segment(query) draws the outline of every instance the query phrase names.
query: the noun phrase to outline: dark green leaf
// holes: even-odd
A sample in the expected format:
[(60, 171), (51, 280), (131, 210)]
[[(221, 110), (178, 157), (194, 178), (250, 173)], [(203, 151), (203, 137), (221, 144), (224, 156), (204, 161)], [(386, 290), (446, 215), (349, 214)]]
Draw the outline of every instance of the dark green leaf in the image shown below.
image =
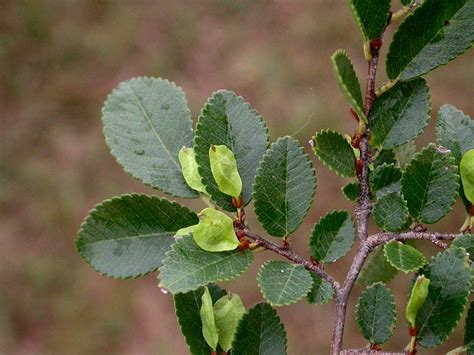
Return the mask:
[(119, 164), (123, 166), (124, 170), (144, 183), (174, 196), (189, 198), (199, 196), (186, 183), (183, 176), (181, 166), (178, 160), (178, 152), (184, 146), (192, 146), (193, 135), (191, 116), (184, 92), (173, 83), (161, 79), (142, 77), (122, 82), (109, 96), (103, 107), (103, 116), (104, 134), (108, 145)]
[(331, 58), (333, 67), (338, 83), (347, 99), (350, 103), (352, 107), (361, 120), (367, 121), (364, 113), (362, 95), (359, 82), (356, 74), (350, 59), (346, 52), (342, 50), (337, 50)]
[(468, 348), (468, 355), (471, 355), (474, 350), (474, 301), (472, 301), (469, 308), (466, 319), (465, 324), (464, 341), (464, 345), (469, 347)]
[(307, 295), (307, 299), (310, 304), (320, 305), (325, 303), (332, 299), (334, 294), (334, 290), (330, 283), (324, 280), (320, 277), (313, 273), (310, 273), (313, 279), (313, 283), (312, 287), (310, 291)]
[(281, 261), (269, 261), (260, 268), (258, 276), (258, 280), (260, 288), (266, 300), (273, 306), (282, 306), (294, 303), (306, 296), (311, 289), (313, 281), (309, 271), (300, 265), (291, 264)]
[(346, 198), (350, 201), (356, 201), (358, 200), (360, 191), (359, 184), (354, 182), (355, 183), (350, 183), (346, 185), (342, 188), (342, 191)]
[(463, 248), (452, 247), (438, 254), (426, 268), (420, 272), (430, 279), (430, 283), (428, 296), (425, 302), (421, 307), (418, 312), (416, 323), (418, 331), (418, 342), (420, 346), (431, 348), (439, 345), (445, 341), (451, 334), (457, 325), (463, 313), (471, 287), (470, 270), (465, 262), (465, 252)]
[(427, 125), (430, 117), (429, 114), (431, 107), (429, 90), (425, 80), (421, 78), (408, 82), (399, 82), (394, 87), (377, 98), (371, 111), (372, 122), (371, 123), (371, 144), (388, 149), (396, 147), (411, 141), (419, 135)]
[(402, 5), (406, 6), (410, 4), (413, 0), (402, 0), (400, 1)]
[(400, 191), (400, 182), (402, 175), (402, 171), (397, 167), (393, 164), (388, 165), (384, 164), (376, 167), (371, 176), (372, 189), (376, 194), (377, 197), (380, 197), (386, 194)]
[(396, 309), (393, 296), (389, 289), (382, 283), (375, 283), (368, 287), (361, 295), (356, 306), (356, 319), (362, 334), (371, 344), (380, 344), (385, 342), (392, 336), (396, 318)]
[(370, 285), (377, 282), (382, 282), (387, 283), (393, 279), (397, 275), (398, 271), (389, 263), (385, 257), (384, 253), (383, 246), (378, 246), (375, 250), (371, 255), (365, 264), (358, 278), (357, 283), (361, 284)]
[(402, 178), (401, 189), (406, 201), (410, 214), (420, 222), (428, 224), (434, 223), (446, 215), (451, 209), (456, 197), (458, 188), (458, 182), (457, 168), (454, 164), (454, 159), (450, 153), (444, 147), (437, 147), (431, 143), (420, 152), (416, 154), (409, 165), (407, 166)]
[(398, 162), (397, 161), (394, 150), (390, 149), (382, 149), (380, 153), (376, 157), (374, 162), (373, 162), (375, 167), (385, 164), (389, 165), (391, 164), (395, 164)]
[(474, 0), (425, 0), (421, 6), (415, 10), (413, 14), (407, 17), (394, 35), (387, 57), (386, 65), (388, 77), (392, 79), (409, 80), (427, 73), (434, 69), (447, 63), (463, 53), (471, 46), (474, 39)]
[(234, 340), (232, 348), (232, 355), (285, 355), (287, 346), (286, 341), (286, 333), (275, 310), (269, 305), (265, 303), (261, 303), (256, 305), (245, 314), (239, 324)]
[(236, 210), (231, 201), (231, 197), (219, 191), (210, 167), (209, 152), (210, 145), (225, 145), (234, 153), (243, 186), (242, 195), (245, 203), (249, 202), (252, 196), (254, 179), (257, 167), (268, 146), (268, 134), (266, 125), (256, 111), (240, 97), (229, 91), (222, 90), (214, 93), (205, 106), (199, 118), (195, 134), (195, 146), (196, 160), (199, 166), (199, 171), (203, 179), (203, 183), (211, 197), (219, 206), (229, 211)]
[(253, 259), (252, 253), (248, 251), (244, 252), (237, 251), (225, 252), (207, 252), (199, 248), (194, 242), (190, 236), (186, 236), (174, 243), (171, 250), (167, 253), (160, 270), (160, 282), (159, 286), (168, 290), (173, 294), (187, 292), (196, 289), (209, 283), (227, 280), (238, 276), (247, 269)]
[(410, 220), (408, 216), (408, 210), (405, 202), (399, 193), (394, 192), (386, 195), (380, 196), (375, 205), (374, 204), (373, 217), (375, 222), (379, 227), (385, 231), (394, 232), (399, 232), (408, 228), (410, 224)]
[(438, 113), (438, 118), (436, 128), (436, 143), (450, 150), (458, 165), (462, 157), (466, 152), (474, 148), (474, 120), (452, 105), (442, 105)]
[(351, 248), (355, 239), (355, 228), (351, 217), (346, 211), (333, 211), (322, 217), (315, 225), (311, 234), (310, 241), (310, 249), (313, 256), (318, 261), (327, 263), (334, 262), (345, 255)]
[(319, 131), (313, 138), (314, 140), (314, 152), (318, 157), (327, 167), (338, 175), (345, 177), (353, 177), (355, 174), (355, 156), (352, 147), (343, 136), (336, 132), (327, 130)]
[(385, 245), (384, 249), (384, 253), (386, 258), (390, 263), (393, 266), (399, 270), (407, 273), (416, 271), (422, 267), (426, 264), (426, 260), (424, 256), (416, 249), (409, 245), (407, 245), (397, 241), (391, 241)]
[(472, 262), (474, 259), (474, 235), (472, 234), (464, 234), (466, 235), (461, 235), (455, 238), (452, 244), (454, 246), (464, 248), (469, 255), (469, 256)]
[(270, 235), (281, 237), (287, 236), (293, 232), (299, 227), (311, 205), (316, 187), (316, 176), (311, 162), (298, 142), (290, 137), (283, 137), (276, 141), (265, 154), (257, 171), (254, 189), (254, 210), (261, 224)]
[[(205, 289), (201, 287), (195, 290), (185, 293), (174, 295), (174, 302), (177, 319), (182, 333), (192, 355), (209, 355), (211, 351), (204, 338), (202, 332), (202, 326), (200, 314), (201, 304), (201, 298)], [(208, 288), (214, 304), (219, 298), (226, 295), (226, 291), (215, 285), (209, 285)]]
[(369, 0), (349, 0), (350, 7), (362, 33), (366, 41), (368, 41), (379, 37), (387, 25), (391, 0), (379, 0), (375, 1)]
[(156, 197), (137, 194), (125, 195), (107, 200), (96, 206), (82, 224), (79, 230), (76, 245), (79, 254), (97, 271), (108, 276), (116, 278), (124, 278), (135, 277), (149, 273), (157, 269), (174, 241), (173, 235), (180, 229), (197, 223), (198, 218), (192, 211), (176, 203)]

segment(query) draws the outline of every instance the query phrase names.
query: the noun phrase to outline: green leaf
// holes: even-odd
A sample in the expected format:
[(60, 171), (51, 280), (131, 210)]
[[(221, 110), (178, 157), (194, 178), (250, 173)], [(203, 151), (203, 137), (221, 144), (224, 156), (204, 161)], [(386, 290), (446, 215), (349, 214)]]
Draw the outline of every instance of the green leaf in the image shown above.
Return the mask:
[(193, 225), (191, 225), (191, 226), (179, 229), (175, 234), (175, 237), (182, 237), (187, 235), (191, 235), (197, 227), (199, 225), (197, 224)]
[(375, 1), (367, 0), (349, 0), (350, 7), (365, 40), (365, 41), (369, 41), (380, 36), (384, 30), (388, 22), (388, 18), (390, 9), (390, 4), (391, 0), (379, 0)]
[(118, 278), (137, 277), (155, 271), (161, 264), (165, 254), (170, 248), (174, 241), (173, 235), (180, 229), (197, 223), (198, 219), (195, 213), (176, 203), (156, 197), (139, 194), (119, 196), (102, 202), (95, 207), (81, 225), (76, 242), (76, 247), (80, 255), (98, 272), (107, 276)]
[(464, 248), (469, 255), (471, 261), (473, 261), (474, 259), (474, 235), (472, 234), (464, 234), (466, 235), (461, 235), (455, 238), (452, 244), (454, 246)]
[(256, 305), (245, 314), (239, 324), (237, 329), (232, 348), (232, 355), (285, 355), (287, 346), (286, 341), (286, 333), (275, 310), (269, 305), (265, 303), (261, 303)]
[(162, 79), (142, 77), (133, 79), (120, 83), (108, 97), (103, 108), (103, 131), (112, 154), (124, 170), (147, 185), (161, 190), (171, 195), (186, 198), (195, 198), (199, 195), (186, 184), (178, 158), (178, 151), (184, 146), (192, 146), (193, 135), (191, 116), (184, 92), (173, 83)]
[(294, 138), (284, 137), (277, 140), (264, 155), (257, 172), (254, 189), (254, 209), (258, 219), (269, 235), (281, 237), (287, 236), (296, 230), (301, 224), (311, 205), (316, 187), (316, 176), (311, 162), (298, 142)]
[(219, 190), (227, 195), (234, 197), (238, 199), (242, 191), (242, 181), (238, 172), (236, 160), (232, 151), (224, 145), (212, 145), (209, 149), (209, 160), (212, 174)]
[(204, 287), (204, 292), (201, 298), (201, 302), (200, 315), (202, 327), (202, 332), (203, 336), (207, 343), (214, 352), (217, 348), (218, 340), (219, 336), (218, 335), (214, 317), (213, 307), (213, 303), (211, 295), (207, 287)]
[(334, 295), (334, 290), (330, 283), (317, 275), (313, 273), (310, 273), (313, 279), (313, 283), (312, 287), (310, 291), (306, 296), (309, 303), (312, 304), (320, 305), (325, 303), (332, 299)]
[[(202, 329), (202, 325), (200, 313), (201, 305), (201, 298), (204, 292), (204, 287), (201, 287), (195, 290), (185, 293), (174, 295), (174, 303), (177, 319), (179, 323), (181, 331), (192, 355), (210, 355), (211, 350), (203, 336)], [(219, 286), (211, 284), (208, 288), (212, 298), (213, 303), (226, 294), (226, 291), (220, 288)]]
[(406, 318), (412, 329), (416, 327), (416, 318), (418, 311), (425, 301), (428, 295), (430, 280), (423, 275), (419, 275), (415, 281), (411, 291), (409, 300), (407, 304), (406, 311)]
[(356, 319), (362, 334), (371, 344), (380, 344), (385, 342), (392, 336), (396, 318), (396, 309), (393, 296), (390, 290), (382, 283), (375, 283), (368, 287), (361, 295), (356, 306)]
[(394, 150), (390, 149), (382, 149), (379, 154), (375, 157), (374, 166), (377, 167), (384, 164), (390, 165), (391, 164), (396, 164), (397, 162)]
[(463, 313), (471, 287), (470, 270), (465, 263), (464, 257), (465, 252), (462, 248), (452, 247), (438, 254), (426, 268), (422, 272), (430, 281), (428, 296), (425, 302), (420, 308), (416, 319), (416, 323), (418, 331), (418, 342), (420, 346), (429, 348), (437, 346), (444, 342), (451, 334), (457, 325)]
[(232, 250), (236, 249), (239, 244), (239, 240), (238, 240), (234, 230), (232, 218), (221, 212), (212, 208), (205, 208), (199, 214), (199, 223), (192, 233), (195, 243), (203, 250), (211, 252), (218, 252)]
[(400, 192), (400, 182), (402, 175), (402, 171), (397, 167), (393, 164), (387, 165), (388, 164), (383, 164), (376, 167), (371, 176), (371, 181), (372, 189), (376, 194), (378, 198), (388, 193), (396, 192)]
[(319, 131), (313, 138), (314, 142), (314, 152), (318, 157), (329, 169), (337, 174), (337, 175), (345, 177), (351, 177), (355, 176), (355, 156), (351, 145), (345, 140), (343, 136), (336, 132), (327, 130)]
[(243, 252), (239, 251), (223, 252), (207, 252), (201, 249), (196, 245), (191, 237), (186, 236), (174, 243), (171, 249), (167, 254), (160, 269), (160, 282), (159, 286), (168, 290), (174, 294), (187, 292), (209, 283), (227, 280), (237, 277), (248, 268), (253, 259), (252, 253), (248, 251)]
[(386, 258), (390, 263), (393, 266), (399, 270), (405, 272), (405, 273), (414, 272), (424, 266), (427, 262), (424, 256), (416, 249), (409, 245), (404, 244), (400, 242), (393, 240), (386, 244), (384, 248), (384, 253)]
[(242, 194), (245, 205), (251, 200), (253, 185), (257, 167), (268, 146), (268, 134), (266, 125), (256, 111), (240, 97), (229, 91), (222, 90), (214, 93), (205, 106), (199, 118), (195, 134), (195, 145), (196, 159), (199, 166), (199, 171), (202, 177), (202, 181), (214, 202), (227, 211), (236, 211), (230, 196), (220, 192), (212, 174), (209, 157), (209, 148), (213, 145), (225, 145), (232, 151), (235, 157), (242, 182)]
[(407, 143), (397, 147), (395, 150), (395, 154), (396, 154), (399, 165), (403, 170), (407, 164), (411, 161), (416, 152), (416, 146), (414, 142), (415, 141), (411, 141)]
[(431, 108), (429, 90), (425, 80), (421, 78), (407, 82), (399, 82), (394, 87), (377, 98), (371, 111), (372, 122), (371, 123), (371, 144), (388, 149), (396, 147), (411, 141), (419, 135), (427, 125)]
[(386, 65), (388, 77), (393, 80), (397, 78), (406, 81), (425, 74), (438, 67), (446, 64), (465, 52), (472, 44), (474, 37), (474, 23), (472, 19), (474, 15), (474, 0), (425, 0), (400, 26), (394, 36), (388, 52)]
[(389, 263), (385, 257), (384, 253), (383, 246), (378, 246), (368, 259), (361, 271), (357, 280), (357, 283), (361, 284), (370, 285), (374, 283), (379, 282), (387, 283), (393, 279), (397, 274), (398, 270)]
[(178, 154), (178, 157), (181, 165), (183, 176), (187, 184), (193, 189), (197, 191), (205, 193), (205, 187), (201, 181), (201, 177), (198, 171), (198, 167), (197, 163), (195, 159), (195, 153), (193, 148), (182, 147)]
[(359, 185), (359, 184), (354, 182), (346, 185), (342, 188), (342, 191), (345, 197), (350, 201), (356, 202), (359, 197), (360, 190)]
[(460, 174), (462, 182), (463, 187), (463, 191), (468, 201), (474, 204), (474, 149), (471, 149), (463, 155), (460, 165)]
[(339, 85), (350, 104), (361, 120), (362, 119), (365, 123), (367, 120), (364, 113), (362, 95), (359, 82), (351, 61), (346, 52), (342, 50), (337, 50), (331, 57), (333, 68)]
[(468, 349), (469, 350), (468, 354), (470, 354), (470, 352), (474, 351), (474, 302), (473, 300), (470, 304), (465, 323), (464, 341), (464, 345), (469, 346)]
[(399, 193), (394, 192), (381, 196), (374, 205), (373, 216), (375, 222), (382, 230), (392, 232), (399, 232), (408, 228), (410, 224), (410, 220), (408, 216), (408, 210), (405, 202)]
[(300, 265), (291, 264), (281, 261), (267, 261), (260, 269), (258, 276), (258, 283), (265, 299), (273, 306), (281, 306), (294, 303), (305, 297), (311, 289), (313, 281), (309, 271)]
[(400, 0), (401, 4), (405, 6), (409, 5), (413, 0)]
[(309, 243), (312, 256), (318, 261), (328, 263), (334, 262), (345, 255), (351, 248), (355, 239), (355, 228), (352, 219), (348, 213), (344, 211), (333, 211), (322, 217), (315, 225), (311, 234)]
[(421, 151), (417, 153), (408, 166), (403, 174), (401, 185), (402, 194), (405, 198), (410, 214), (419, 221), (423, 223), (430, 224), (437, 222), (450, 211), (457, 195), (458, 185), (457, 167), (454, 164), (454, 159), (450, 153), (444, 147), (437, 147), (433, 144), (430, 144)]
[(227, 352), (231, 349), (235, 333), (238, 325), (242, 317), (246, 312), (245, 308), (240, 298), (237, 294), (228, 294), (219, 299), (214, 305), (214, 313), (215, 321), (219, 337), (219, 344), (224, 351)]
[(436, 128), (436, 143), (450, 150), (458, 165), (462, 157), (467, 151), (474, 149), (474, 120), (452, 105), (442, 105), (439, 110)]

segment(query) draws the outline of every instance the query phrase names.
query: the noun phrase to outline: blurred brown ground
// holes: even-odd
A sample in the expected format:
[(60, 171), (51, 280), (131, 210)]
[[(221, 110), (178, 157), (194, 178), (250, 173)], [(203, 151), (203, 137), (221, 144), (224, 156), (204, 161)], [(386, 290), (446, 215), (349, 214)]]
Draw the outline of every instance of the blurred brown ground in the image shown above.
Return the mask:
[[(74, 248), (75, 233), (82, 219), (95, 204), (114, 195), (136, 191), (156, 194), (124, 173), (108, 152), (101, 133), (100, 110), (105, 97), (118, 82), (134, 76), (161, 76), (177, 82), (186, 91), (194, 119), (207, 98), (216, 89), (227, 88), (245, 97), (267, 119), (272, 139), (285, 134), (296, 135), (304, 145), (316, 130), (328, 127), (350, 133), (355, 127), (348, 113), (348, 107), (336, 85), (329, 59), (335, 49), (344, 48), (351, 55), (362, 82), (365, 71), (360, 35), (343, 0), (259, 0), (151, 1), (59, 0), (53, 1), (1, 0), (0, 5), (0, 354), (130, 354), (187, 354), (174, 316), (171, 297), (161, 293), (156, 286), (156, 275), (125, 281), (102, 278), (79, 258)], [(301, 302), (278, 310), (288, 333), (289, 354), (327, 354), (331, 335), (333, 303), (314, 307)], [(441, 103), (452, 103), (473, 117), (474, 50), (429, 76), (434, 116)], [(322, 214), (335, 208), (352, 208), (339, 191), (345, 180), (335, 177), (314, 159), (318, 177), (318, 189), (313, 208), (304, 225), (294, 236), (295, 249), (307, 256), (306, 244), (312, 225)], [(398, 296), (399, 315), (396, 334), (383, 348), (389, 350), (400, 350), (408, 341), (403, 313), (408, 276), (400, 276), (389, 285)], [(247, 308), (261, 299), (255, 280), (257, 267), (267, 255), (260, 255), (251, 270), (238, 280), (224, 284), (228, 289), (241, 294)], [(353, 305), (361, 289), (357, 286), (352, 294), (345, 337), (345, 347), (360, 347), (365, 345), (353, 319)], [(464, 218), (459, 203), (452, 214), (433, 229), (456, 230)], [(462, 333), (460, 328), (445, 346), (420, 354), (441, 354), (461, 344)], [(349, 256), (328, 269), (341, 280), (351, 262)], [(434, 119), (425, 135), (417, 141), (419, 147), (433, 139)], [(251, 224), (260, 231), (256, 218), (250, 217)], [(382, 66), (378, 84), (386, 79)], [(187, 201), (187, 205), (200, 209), (199, 203)], [(427, 253), (433, 253), (431, 246), (422, 246)]]

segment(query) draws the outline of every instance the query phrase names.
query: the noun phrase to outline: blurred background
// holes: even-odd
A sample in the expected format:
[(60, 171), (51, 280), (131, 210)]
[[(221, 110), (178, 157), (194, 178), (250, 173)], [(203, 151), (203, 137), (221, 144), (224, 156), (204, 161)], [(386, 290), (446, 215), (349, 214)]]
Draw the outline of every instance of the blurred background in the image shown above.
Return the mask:
[[(95, 204), (112, 196), (133, 191), (160, 194), (126, 175), (108, 152), (101, 131), (101, 107), (107, 95), (120, 81), (143, 75), (167, 77), (185, 90), (195, 120), (207, 98), (217, 89), (227, 88), (243, 96), (267, 120), (272, 140), (281, 135), (295, 135), (305, 146), (316, 130), (329, 127), (349, 134), (356, 128), (333, 75), (329, 57), (338, 48), (345, 48), (352, 58), (362, 83), (366, 71), (359, 32), (344, 1), (328, 0), (202, 0), (198, 1), (0, 0), (0, 354), (187, 354), (187, 349), (175, 320), (171, 296), (162, 294), (157, 287), (156, 273), (134, 280), (113, 280), (98, 275), (77, 255), (74, 245), (75, 234), (81, 221)], [(328, 353), (332, 324), (333, 302), (320, 306), (311, 306), (303, 301), (278, 310), (288, 332), (288, 354)], [(473, 117), (474, 50), (429, 75), (434, 117), (441, 103), (451, 103)], [(336, 208), (352, 208), (339, 191), (345, 180), (334, 176), (313, 157), (318, 176), (318, 187), (314, 205), (303, 226), (294, 236), (294, 248), (306, 257), (308, 236), (315, 221), (323, 214)], [(247, 309), (262, 299), (254, 277), (261, 262), (272, 255), (259, 255), (252, 268), (238, 280), (222, 284), (229, 290), (241, 294)], [(383, 347), (387, 350), (400, 350), (409, 342), (404, 320), (405, 292), (410, 277), (401, 275), (389, 285), (398, 295), (398, 318), (396, 335)], [(344, 347), (360, 347), (366, 345), (353, 319), (354, 303), (362, 288), (358, 285), (352, 294)], [(456, 231), (465, 219), (459, 201), (453, 212), (433, 229)], [(463, 331), (459, 328), (444, 346), (421, 354), (443, 353), (461, 344)], [(351, 254), (329, 269), (340, 280), (345, 274), (351, 260)], [(424, 136), (417, 140), (418, 149), (434, 138), (433, 119)], [(249, 222), (257, 231), (262, 230), (250, 212)], [(435, 251), (431, 245), (420, 245), (427, 255)], [(378, 86), (387, 79), (381, 65)], [(200, 210), (199, 202), (187, 201), (187, 205)], [(391, 29), (385, 38), (386, 44), (391, 37)]]

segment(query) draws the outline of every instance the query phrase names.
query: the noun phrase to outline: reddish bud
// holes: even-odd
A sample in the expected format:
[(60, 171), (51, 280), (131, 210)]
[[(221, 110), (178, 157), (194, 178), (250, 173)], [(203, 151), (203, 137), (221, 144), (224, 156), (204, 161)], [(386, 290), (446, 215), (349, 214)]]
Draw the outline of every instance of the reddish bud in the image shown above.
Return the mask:
[(355, 166), (357, 174), (361, 174), (362, 173), (363, 165), (363, 161), (361, 159), (357, 159), (356, 162)]
[(234, 197), (232, 197), (232, 202), (233, 206), (237, 208), (241, 208), (243, 205), (243, 199), (241, 195), (238, 200)]
[(414, 327), (410, 327), (409, 329), (409, 333), (410, 337), (414, 337), (417, 336), (417, 329)]
[(356, 149), (358, 149), (360, 148), (360, 144), (361, 134), (359, 132), (355, 132), (352, 137), (351, 142), (352, 147)]
[(243, 251), (248, 249), (250, 244), (250, 241), (247, 239), (241, 239), (240, 242), (239, 247), (238, 245), (238, 250)]
[(235, 233), (236, 235), (238, 240), (241, 241), (245, 236), (245, 232), (242, 230), (236, 230)]
[(351, 110), (349, 110), (353, 117), (356, 121), (357, 122), (359, 122), (359, 118), (356, 112), (351, 108), (349, 109)]
[(370, 349), (373, 350), (377, 351), (381, 351), (382, 349), (379, 344), (371, 344)]
[(373, 39), (370, 43), (370, 48), (373, 50), (379, 50), (381, 47), (383, 43), (383, 42), (381, 38), (375, 38), (377, 39)]

